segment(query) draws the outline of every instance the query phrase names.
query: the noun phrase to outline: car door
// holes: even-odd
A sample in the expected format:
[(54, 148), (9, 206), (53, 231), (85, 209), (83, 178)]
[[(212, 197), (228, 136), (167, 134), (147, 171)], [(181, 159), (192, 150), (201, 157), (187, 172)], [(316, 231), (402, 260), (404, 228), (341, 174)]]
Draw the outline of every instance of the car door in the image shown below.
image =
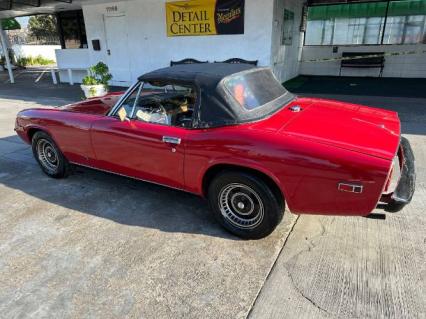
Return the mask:
[(184, 176), (183, 172), (185, 147), (185, 137), (188, 129), (163, 124), (146, 122), (136, 118), (132, 118), (130, 114), (135, 113), (134, 108), (141, 93), (141, 88), (136, 86), (133, 92), (128, 95), (124, 102), (115, 109), (125, 109), (128, 116), (124, 121), (114, 114), (94, 122), (91, 129), (93, 147), (96, 158), (94, 166), (100, 169), (176, 188), (184, 188)]
[(186, 130), (182, 128), (173, 127), (156, 124), (142, 122), (137, 120), (121, 121), (117, 118), (113, 117), (108, 117), (94, 122), (92, 129), (92, 141), (96, 159), (96, 167), (108, 171), (177, 188), (183, 188), (183, 173), (184, 145)]

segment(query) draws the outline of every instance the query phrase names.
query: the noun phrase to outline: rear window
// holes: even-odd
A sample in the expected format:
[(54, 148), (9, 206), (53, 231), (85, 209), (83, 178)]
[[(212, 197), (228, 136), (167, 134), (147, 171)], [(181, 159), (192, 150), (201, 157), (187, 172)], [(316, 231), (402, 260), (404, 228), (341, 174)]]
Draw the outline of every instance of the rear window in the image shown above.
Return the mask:
[(259, 70), (232, 75), (224, 81), (224, 84), (227, 89), (243, 108), (250, 111), (260, 107), (278, 98), (287, 93), (287, 91), (278, 81), (270, 70), (266, 69)]

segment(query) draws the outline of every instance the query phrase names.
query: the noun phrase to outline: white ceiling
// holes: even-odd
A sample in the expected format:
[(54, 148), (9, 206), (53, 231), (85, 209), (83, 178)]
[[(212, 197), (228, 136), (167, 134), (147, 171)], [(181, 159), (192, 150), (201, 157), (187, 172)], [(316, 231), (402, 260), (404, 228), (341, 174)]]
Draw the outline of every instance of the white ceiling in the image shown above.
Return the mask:
[(23, 7), (21, 6), (16, 9), (0, 11), (0, 19), (5, 18), (24, 16), (39, 14), (49, 14), (62, 11), (76, 10), (81, 9), (83, 4), (108, 3), (119, 2), (112, 0), (74, 0), (70, 3), (56, 1), (50, 0), (41, 0), (41, 7), (30, 7), (32, 6)]

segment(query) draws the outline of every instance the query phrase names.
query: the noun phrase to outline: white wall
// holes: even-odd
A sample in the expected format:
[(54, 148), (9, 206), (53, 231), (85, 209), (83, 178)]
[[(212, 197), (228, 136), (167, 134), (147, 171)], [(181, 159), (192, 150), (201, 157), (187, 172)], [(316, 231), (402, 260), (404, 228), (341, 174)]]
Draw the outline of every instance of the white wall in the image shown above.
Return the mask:
[[(66, 69), (70, 68), (75, 70), (72, 70), (72, 77), (74, 83), (81, 83), (82, 79), (87, 73), (86, 69), (90, 67), (90, 62), (89, 49), (57, 49), (56, 52), (57, 65), (59, 69)], [(59, 73), (60, 82), (64, 82), (68, 83), (69, 81), (68, 70), (60, 70)]]
[(55, 51), (56, 49), (60, 49), (62, 47), (59, 45), (22, 45), (16, 44), (12, 46), (12, 48), (15, 53), (16, 57), (36, 57), (40, 55), (41, 56), (47, 59), (48, 59), (52, 60), (56, 62), (56, 58)]
[[(304, 35), (299, 32), (304, 1), (296, 0), (275, 0), (273, 16), (273, 28), (271, 48), (271, 65), (273, 68), (275, 74), (279, 80), (283, 82), (297, 76), (299, 73), (299, 53), (303, 44), (302, 37)], [(282, 31), (283, 25), (284, 9), (290, 10), (294, 13), (293, 40), (291, 45), (282, 45)]]
[[(302, 61), (315, 59), (334, 58), (341, 57), (342, 52), (385, 52), (426, 51), (426, 44), (419, 44), (417, 45), (384, 45), (352, 46), (338, 46), (338, 53), (333, 53), (333, 46), (307, 46), (303, 47), (302, 56)], [(416, 54), (393, 56), (385, 56), (385, 65), (383, 73), (384, 77), (426, 78), (426, 53), (421, 54)], [(329, 75), (334, 76), (339, 75), (340, 65), (340, 61), (334, 61), (330, 62), (301, 62), (300, 73), (304, 75)], [(378, 76), (379, 72), (379, 68), (364, 69), (346, 68), (342, 68), (342, 76)]]
[[(179, 60), (185, 58), (192, 58), (211, 61), (220, 60), (236, 57), (251, 60), (259, 60), (260, 65), (270, 65), (271, 57), (272, 16), (273, 12), (273, 0), (260, 1), (256, 0), (245, 0), (245, 34), (239, 35), (198, 36), (178, 37), (167, 37), (166, 31), (165, 0), (136, 0), (123, 2), (114, 2), (114, 6), (118, 6), (118, 12), (126, 13), (127, 29), (129, 41), (128, 54), (132, 82), (145, 72), (168, 66), (171, 60)], [(83, 10), (90, 51), (90, 61), (93, 65), (99, 61), (107, 62), (105, 29), (103, 20), (107, 7), (112, 5), (108, 4), (83, 5)], [(101, 39), (101, 51), (94, 51), (91, 45), (91, 39)]]

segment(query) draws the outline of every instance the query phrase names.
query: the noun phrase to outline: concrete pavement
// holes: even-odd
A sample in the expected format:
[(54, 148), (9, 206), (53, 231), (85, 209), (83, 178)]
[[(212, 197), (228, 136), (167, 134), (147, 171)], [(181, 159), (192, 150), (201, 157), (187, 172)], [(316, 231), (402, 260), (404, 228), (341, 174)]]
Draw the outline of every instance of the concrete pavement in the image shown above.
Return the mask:
[(226, 233), (212, 218), (204, 201), (191, 195), (149, 184), (82, 168), (65, 180), (54, 180), (43, 175), (32, 156), (30, 149), (17, 138), (13, 131), (14, 117), (20, 109), (37, 106), (60, 105), (80, 98), (63, 87), (26, 91), (24, 87), (0, 86), (0, 317), (9, 318), (241, 318), (390, 318), (425, 318), (426, 282), (425, 258), (426, 156), (426, 98), (344, 95), (319, 93), (315, 95), (398, 110), (403, 123), (403, 133), (411, 142), (416, 156), (417, 190), (412, 204), (400, 213), (387, 216), (386, 220), (344, 217), (296, 216), (287, 212), (283, 222), (270, 237), (259, 241), (243, 241)]
[[(295, 219), (294, 215), (287, 213), (284, 221), (270, 237), (259, 241), (244, 241), (228, 234), (213, 219), (205, 201), (189, 194), (100, 172), (79, 168), (74, 175), (62, 180), (50, 179), (42, 173), (32, 156), (30, 149), (15, 136), (13, 129), (15, 115), (21, 109), (33, 106), (46, 106), (46, 99), (31, 101), (0, 99), (0, 318), (178, 318), (245, 318), (265, 280)], [(53, 99), (51, 104), (57, 104), (58, 100)]]
[(416, 192), (412, 202), (399, 213), (387, 215), (385, 220), (354, 217), (300, 216), (250, 313), (250, 318), (286, 318), (290, 319), (317, 318), (426, 318), (426, 231), (426, 98), (343, 95), (311, 94), (307, 92), (300, 92), (304, 95), (330, 98), (395, 110), (401, 118), (403, 135), (409, 139), (415, 154), (417, 175)]

